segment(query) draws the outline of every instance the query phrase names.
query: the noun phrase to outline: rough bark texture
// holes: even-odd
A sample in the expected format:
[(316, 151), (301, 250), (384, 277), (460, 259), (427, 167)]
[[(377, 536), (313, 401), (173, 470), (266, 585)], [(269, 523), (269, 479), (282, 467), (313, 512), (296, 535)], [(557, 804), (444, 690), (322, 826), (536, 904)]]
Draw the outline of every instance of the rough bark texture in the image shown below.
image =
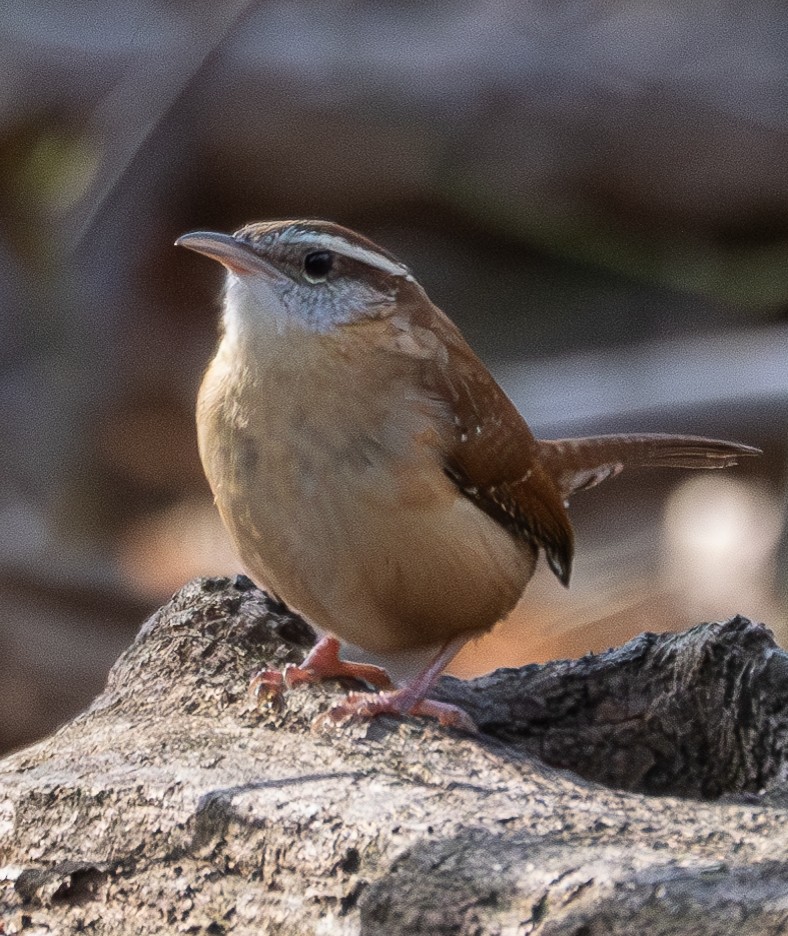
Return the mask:
[(295, 689), (281, 711), (255, 712), (246, 694), (249, 676), (257, 667), (299, 660), (312, 638), (308, 627), (242, 579), (192, 582), (150, 620), (113, 669), (106, 690), (87, 711), (50, 738), (6, 759), (0, 767), (0, 931), (119, 933), (434, 934), (778, 934), (788, 929), (788, 848), (785, 825), (788, 658), (763, 627), (740, 618), (674, 635), (643, 635), (618, 650), (574, 661), (502, 671), (469, 683), (444, 678), (439, 694), (466, 707), (483, 729), (479, 737), (461, 736), (423, 721), (386, 719), (315, 735), (309, 723), (343, 689), (336, 685)]

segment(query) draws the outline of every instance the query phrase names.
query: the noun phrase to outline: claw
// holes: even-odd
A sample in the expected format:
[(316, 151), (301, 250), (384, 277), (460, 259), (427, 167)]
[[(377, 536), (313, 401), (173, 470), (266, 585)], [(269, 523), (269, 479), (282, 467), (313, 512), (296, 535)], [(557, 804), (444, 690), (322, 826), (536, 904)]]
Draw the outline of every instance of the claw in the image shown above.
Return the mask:
[(273, 711), (279, 711), (283, 707), (284, 699), (284, 677), (278, 670), (262, 670), (252, 677), (247, 691), (259, 710), (267, 709)]

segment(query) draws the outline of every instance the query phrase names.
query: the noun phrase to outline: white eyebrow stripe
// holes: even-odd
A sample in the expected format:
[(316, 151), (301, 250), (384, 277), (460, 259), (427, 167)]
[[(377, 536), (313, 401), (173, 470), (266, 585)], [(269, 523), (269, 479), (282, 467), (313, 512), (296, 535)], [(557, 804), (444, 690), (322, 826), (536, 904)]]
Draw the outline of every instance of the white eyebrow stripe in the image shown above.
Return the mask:
[(341, 236), (311, 231), (304, 231), (294, 237), (290, 238), (291, 242), (299, 242), (310, 241), (314, 243), (316, 248), (330, 250), (349, 258), (357, 260), (391, 275), (402, 277), (413, 281), (413, 277), (409, 270), (403, 265), (390, 260), (381, 254), (358, 245), (351, 243)]

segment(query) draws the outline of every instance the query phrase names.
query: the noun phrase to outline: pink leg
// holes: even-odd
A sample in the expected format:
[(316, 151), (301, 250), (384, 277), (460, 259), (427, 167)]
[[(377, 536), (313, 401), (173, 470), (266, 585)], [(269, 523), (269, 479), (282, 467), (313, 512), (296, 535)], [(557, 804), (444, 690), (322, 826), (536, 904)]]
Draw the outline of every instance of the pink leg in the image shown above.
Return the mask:
[(339, 656), (340, 643), (334, 636), (326, 635), (315, 645), (300, 666), (288, 665), (284, 672), (284, 681), (288, 689), (302, 683), (312, 683), (325, 679), (343, 677), (359, 679), (381, 689), (392, 689), (393, 684), (386, 671), (380, 667), (369, 664), (357, 663), (341, 660)]
[(456, 727), (471, 733), (477, 733), (477, 729), (472, 719), (459, 707), (426, 698), (443, 670), (464, 644), (468, 638), (457, 638), (447, 642), (419, 675), (409, 684), (397, 690), (374, 693), (351, 693), (345, 700), (318, 719), (318, 727), (328, 722), (340, 724), (347, 721), (371, 718), (380, 714), (413, 715), (436, 718), (441, 725)]
[(299, 684), (312, 683), (325, 679), (343, 677), (359, 679), (381, 689), (393, 689), (393, 683), (384, 669), (370, 664), (354, 663), (341, 660), (339, 656), (340, 644), (334, 636), (326, 635), (317, 642), (300, 666), (289, 664), (282, 673), (276, 670), (262, 670), (253, 677), (249, 686), (249, 692), (259, 705), (280, 706), (285, 688), (290, 689)]

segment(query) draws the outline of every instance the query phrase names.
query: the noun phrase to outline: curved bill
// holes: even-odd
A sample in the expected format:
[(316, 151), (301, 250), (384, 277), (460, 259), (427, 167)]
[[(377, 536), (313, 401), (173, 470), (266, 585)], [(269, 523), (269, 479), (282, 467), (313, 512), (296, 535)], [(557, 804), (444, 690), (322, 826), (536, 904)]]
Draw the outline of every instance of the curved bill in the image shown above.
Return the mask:
[(216, 260), (232, 272), (242, 274), (254, 272), (275, 273), (275, 268), (267, 262), (247, 243), (227, 234), (208, 231), (197, 231), (182, 235), (174, 242), (176, 246), (182, 246)]

